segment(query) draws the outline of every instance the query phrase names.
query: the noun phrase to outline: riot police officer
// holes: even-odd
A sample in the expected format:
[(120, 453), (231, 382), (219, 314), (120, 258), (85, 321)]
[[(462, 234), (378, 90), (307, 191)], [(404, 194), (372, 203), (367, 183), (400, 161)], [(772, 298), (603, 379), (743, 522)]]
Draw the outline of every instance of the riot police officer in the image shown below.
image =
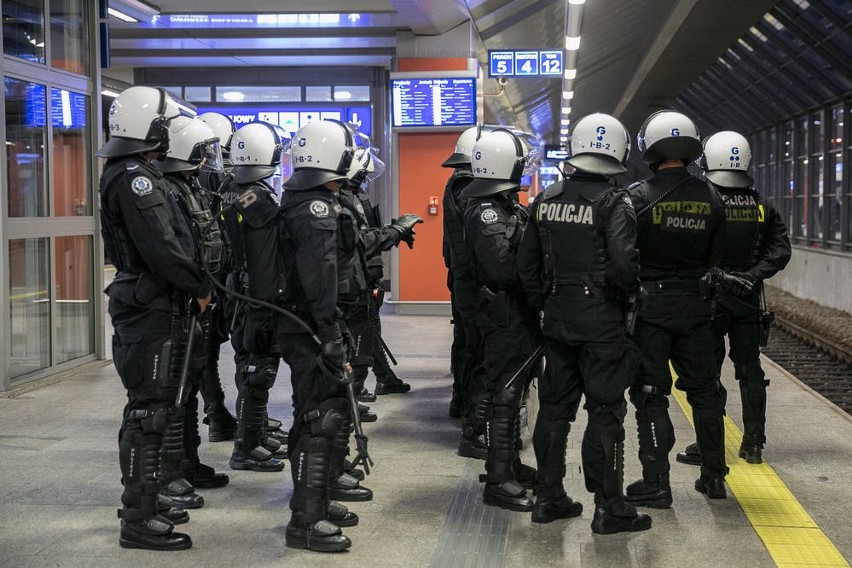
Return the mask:
[(596, 507), (591, 529), (597, 533), (647, 530), (652, 521), (623, 500), (624, 417), (628, 408), (624, 397), (639, 358), (627, 334), (625, 312), (628, 297), (638, 294), (639, 253), (636, 249), (636, 218), (627, 192), (609, 181), (615, 176), (626, 172), (625, 164), (630, 150), (629, 135), (621, 123), (609, 115), (596, 113), (576, 121), (569, 139), (569, 164), (577, 169), (563, 181), (549, 186), (543, 196), (534, 203), (518, 256), (518, 271), (531, 302), (543, 312), (544, 355), (548, 363), (538, 385), (540, 406), (533, 439), (538, 469), (533, 522), (545, 523), (582, 514), (582, 504), (573, 501), (564, 490), (567, 438), (581, 401), (585, 394), (588, 422), (582, 444), (582, 461), (587, 491), (594, 493)]
[[(249, 297), (277, 305), (283, 300), (284, 282), (283, 261), (280, 254), (280, 225), (279, 205), (272, 188), (264, 181), (273, 174), (280, 164), (285, 147), (275, 129), (269, 124), (259, 122), (246, 125), (235, 133), (232, 140), (233, 182), (227, 191), (235, 194), (233, 201), (223, 209), (224, 225), (230, 245), (235, 277)], [(242, 302), (235, 317), (239, 322), (232, 334), (238, 367), (235, 381), (238, 389), (237, 406), (237, 432), (230, 464), (231, 469), (259, 471), (281, 471), (284, 467), (285, 452), (280, 443), (266, 436), (268, 394), (276, 379), (281, 351), (276, 336), (277, 315), (271, 310), (258, 304)]]
[(451, 350), (451, 366), (453, 374), (453, 396), (450, 406), (450, 416), (462, 419), (462, 429), (458, 454), (464, 457), (485, 459), (487, 452), (485, 440), (485, 412), (488, 406), (488, 383), (482, 363), (481, 338), (476, 321), (480, 300), (474, 279), (471, 254), (464, 235), (464, 214), (467, 207), (467, 199), (462, 192), (474, 179), (471, 169), (471, 153), (480, 131), (479, 127), (473, 127), (463, 131), (456, 144), (453, 154), (442, 163), (442, 167), (453, 168), (453, 172), (447, 182), (443, 197), (443, 255), (445, 265), (448, 271), (447, 284), (450, 291), (453, 322), (453, 342)]
[(641, 257), (640, 280), (648, 295), (639, 313), (634, 336), (642, 355), (641, 371), (629, 393), (636, 412), (643, 477), (626, 488), (628, 503), (657, 508), (669, 508), (672, 500), (669, 479), (669, 455), (674, 443), (674, 430), (668, 414), (668, 398), (672, 384), (669, 361), (678, 377), (678, 386), (685, 391), (692, 410), (702, 456), (701, 475), (695, 485), (696, 490), (714, 499), (726, 498), (723, 420), (724, 400), (708, 347), (712, 342), (709, 304), (702, 297), (698, 279), (719, 261), (722, 249), (724, 213), (718, 192), (686, 171), (687, 164), (700, 156), (702, 150), (697, 129), (692, 120), (680, 113), (664, 110), (651, 115), (640, 128), (637, 147), (655, 175), (629, 187), (638, 222), (637, 244)]
[(537, 343), (538, 317), (527, 301), (515, 268), (517, 249), (524, 229), (516, 214), (515, 203), (510, 194), (519, 190), (521, 177), (527, 162), (523, 145), (516, 135), (507, 130), (500, 129), (482, 134), (472, 149), (472, 171), (475, 178), (463, 192), (468, 200), (464, 221), (465, 235), (470, 247), (474, 279), (481, 298), (477, 321), (482, 339), (482, 350), (490, 405), (485, 413), (487, 443), (486, 474), (480, 478), (485, 482), (483, 503), (515, 511), (532, 511), (533, 503), (526, 494), (523, 484), (530, 486), (534, 483), (535, 469), (522, 464), (518, 456), (519, 438), (518, 420), (522, 397), (529, 377), (524, 377), (507, 387), (508, 380), (533, 352)]
[[(711, 271), (716, 286), (712, 304), (713, 352), (716, 375), (720, 376), (725, 354), (725, 334), (730, 342), (730, 357), (734, 365), (742, 402), (744, 433), (738, 456), (749, 463), (762, 464), (762, 449), (765, 442), (766, 390), (768, 383), (760, 363), (761, 335), (769, 332), (763, 292), (763, 281), (784, 269), (791, 257), (791, 248), (786, 227), (776, 209), (753, 188), (754, 181), (748, 173), (751, 161), (751, 152), (749, 142), (738, 132), (722, 131), (704, 140), (704, 152), (700, 164), (708, 181), (719, 190), (725, 209), (725, 235), (721, 263)], [(697, 444), (691, 444), (675, 459), (695, 466), (701, 463)]]
[[(204, 403), (204, 423), (208, 425), (208, 437), (211, 442), (232, 440), (235, 436), (237, 424), (236, 420), (225, 405), (225, 397), (219, 373), (219, 359), (221, 346), (229, 337), (231, 319), (227, 314), (231, 313), (232, 301), (224, 294), (215, 292), (216, 301), (210, 315), (213, 334), (208, 344), (208, 361), (202, 374), (200, 390)], [(207, 112), (198, 116), (213, 132), (214, 136), (218, 138), (222, 156), (222, 169), (217, 171), (205, 167), (198, 175), (198, 184), (205, 190), (204, 199), (209, 202), (211, 212), (218, 221), (222, 206), (222, 189), (232, 181), (231, 173), (233, 165), (230, 159), (230, 146), (235, 127), (233, 123), (227, 116), (214, 112)], [(222, 270), (216, 275), (220, 283), (225, 285), (227, 277), (231, 270), (229, 252), (225, 250)]]
[(158, 473), (163, 438), (176, 397), (183, 351), (189, 330), (185, 307), (191, 301), (203, 313), (211, 299), (211, 286), (189, 252), (183, 249), (173, 230), (175, 219), (160, 172), (150, 163), (168, 150), (168, 122), (182, 114), (192, 114), (187, 107), (172, 99), (164, 89), (147, 87), (130, 87), (112, 102), (109, 114), (110, 138), (97, 153), (106, 160), (100, 183), (100, 204), (103, 236), (107, 253), (117, 268), (116, 276), (106, 290), (113, 327), (113, 359), (128, 396), (119, 437), (119, 458), (123, 484), (120, 543), (122, 547), (155, 550), (178, 550), (190, 548), (192, 543), (189, 535), (174, 532), (174, 524), (188, 521), (187, 512), (170, 509), (158, 515), (158, 496), (161, 486)]
[[(176, 211), (175, 232), (185, 251), (191, 251), (194, 259), (214, 276), (221, 271), (223, 247), (218, 224), (210, 210), (210, 205), (202, 189), (196, 184), (196, 178), (202, 167), (215, 171), (221, 169), (221, 154), (217, 139), (210, 128), (197, 118), (177, 117), (169, 123), (170, 146), (165, 158), (154, 163), (164, 175), (164, 181), (168, 187), (168, 197)], [(189, 509), (203, 506), (205, 500), (194, 491), (194, 487), (207, 488), (222, 487), (228, 483), (228, 476), (216, 473), (213, 468), (201, 463), (198, 453), (200, 442), (198, 431), (198, 393), (202, 373), (208, 362), (209, 344), (213, 339), (211, 313), (215, 310), (209, 309), (197, 318), (202, 332), (193, 346), (187, 396), (183, 405), (175, 409), (165, 433), (161, 466), (161, 499), (172, 506)]]
[(339, 220), (342, 210), (336, 195), (346, 180), (355, 150), (351, 131), (340, 122), (322, 121), (307, 124), (297, 132), (292, 148), (293, 175), (286, 183), (281, 206), (284, 220), (283, 257), (286, 269), (286, 308), (309, 325), (312, 335), (300, 324), (288, 318), (280, 318), (278, 328), (282, 356), (290, 368), (293, 390), (294, 418), (289, 440), (294, 491), (290, 502), (291, 517), (286, 530), (286, 546), (321, 551), (347, 550), (352, 544), (339, 527), (356, 525), (359, 517), (329, 499), (330, 474), (335, 441), (350, 419), (341, 369), (348, 357), (339, 321), (338, 296), (351, 285), (348, 265), (354, 261), (358, 236), (353, 224)]
[[(404, 228), (411, 223), (423, 223), (421, 218), (407, 213), (390, 225), (381, 225), (378, 208), (373, 206), (363, 186), (370, 180), (376, 180), (384, 171), (384, 165), (369, 145), (369, 138), (362, 145), (356, 151), (348, 176), (347, 182), (338, 196), (342, 206), (348, 210), (356, 223), (361, 236), (359, 251), (359, 262), (355, 268), (363, 270), (366, 289), (355, 302), (349, 304), (346, 319), (352, 333), (354, 349), (351, 360), (355, 390), (362, 402), (376, 401), (376, 394), (407, 393), (411, 386), (399, 379), (389, 367), (381, 338), (381, 325), (379, 313), (384, 292), (381, 288), (383, 269), (381, 253), (391, 249), (403, 241), (413, 247), (414, 230)], [(364, 386), (369, 367), (373, 367), (377, 383), (375, 394), (369, 393)], [(361, 138), (367, 138), (362, 133), (357, 133)]]

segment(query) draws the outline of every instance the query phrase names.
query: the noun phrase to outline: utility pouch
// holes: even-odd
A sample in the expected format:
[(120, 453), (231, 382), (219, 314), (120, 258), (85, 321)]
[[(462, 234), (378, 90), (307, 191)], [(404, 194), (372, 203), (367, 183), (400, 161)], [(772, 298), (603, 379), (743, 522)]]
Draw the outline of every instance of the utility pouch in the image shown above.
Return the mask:
[(769, 337), (772, 323), (775, 319), (775, 315), (773, 311), (761, 311), (759, 345), (765, 348), (768, 344)]

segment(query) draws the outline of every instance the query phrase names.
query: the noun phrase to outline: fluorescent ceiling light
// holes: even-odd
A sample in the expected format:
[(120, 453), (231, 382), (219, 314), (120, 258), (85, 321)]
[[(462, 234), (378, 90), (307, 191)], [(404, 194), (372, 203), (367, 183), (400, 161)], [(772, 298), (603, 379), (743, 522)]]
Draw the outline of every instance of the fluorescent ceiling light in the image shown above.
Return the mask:
[(577, 74), (577, 69), (565, 69), (564, 74), (564, 78), (570, 80), (572, 80), (576, 78)]
[(584, 4), (586, 0), (569, 0), (569, 4), (576, 5), (580, 5)]
[(101, 95), (113, 98), (119, 97), (119, 93), (109, 89), (102, 89), (100, 93)]
[(574, 95), (574, 91), (563, 91), (562, 96), (563, 99), (568, 100), (572, 99)]
[(344, 90), (335, 90), (334, 93), (334, 99), (337, 100), (349, 100), (352, 98), (352, 94), (348, 91)]
[(107, 12), (114, 17), (125, 22), (132, 23), (137, 23), (139, 20), (128, 15), (115, 9), (110, 7)]
[(221, 98), (227, 101), (243, 101), (246, 95), (241, 92), (237, 91), (228, 91), (221, 94)]
[(579, 36), (566, 36), (566, 49), (570, 51), (574, 51), (579, 50), (581, 37)]

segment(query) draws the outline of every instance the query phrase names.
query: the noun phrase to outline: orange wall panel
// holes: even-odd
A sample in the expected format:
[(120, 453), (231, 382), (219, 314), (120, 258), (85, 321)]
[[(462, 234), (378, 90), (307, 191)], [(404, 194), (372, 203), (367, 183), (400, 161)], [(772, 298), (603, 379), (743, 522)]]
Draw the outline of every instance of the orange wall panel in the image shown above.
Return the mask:
[[(399, 173), (399, 213), (414, 213), (424, 218), (424, 223), (416, 227), (415, 249), (409, 250), (402, 244), (399, 256), (399, 301), (449, 301), (449, 293), (446, 287), (446, 270), (444, 266), (442, 253), (443, 217), (440, 204), (446, 182), (453, 171), (440, 165), (452, 152), (458, 137), (458, 132), (445, 133), (420, 133), (398, 134)], [(439, 215), (428, 215), (429, 198), (434, 196), (439, 198)]]

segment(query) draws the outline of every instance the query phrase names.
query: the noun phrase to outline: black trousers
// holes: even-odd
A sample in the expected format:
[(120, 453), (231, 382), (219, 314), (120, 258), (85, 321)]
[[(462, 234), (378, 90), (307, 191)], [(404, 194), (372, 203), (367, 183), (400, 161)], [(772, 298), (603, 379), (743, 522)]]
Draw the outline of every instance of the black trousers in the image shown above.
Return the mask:
[(702, 458), (701, 472), (706, 475), (718, 476), (726, 474), (723, 425), (724, 395), (713, 360), (713, 332), (710, 319), (710, 306), (701, 299), (697, 290), (657, 291), (650, 285), (648, 296), (638, 318), (634, 337), (641, 353), (641, 364), (639, 376), (630, 390), (630, 397), (636, 409), (636, 416), (639, 433), (639, 455), (645, 477), (651, 478), (668, 472), (670, 467), (668, 455), (675, 443), (674, 430), (668, 414), (668, 396), (671, 392), (672, 376), (669, 367), (670, 361), (678, 378), (678, 386), (683, 389), (692, 408), (694, 424)]

